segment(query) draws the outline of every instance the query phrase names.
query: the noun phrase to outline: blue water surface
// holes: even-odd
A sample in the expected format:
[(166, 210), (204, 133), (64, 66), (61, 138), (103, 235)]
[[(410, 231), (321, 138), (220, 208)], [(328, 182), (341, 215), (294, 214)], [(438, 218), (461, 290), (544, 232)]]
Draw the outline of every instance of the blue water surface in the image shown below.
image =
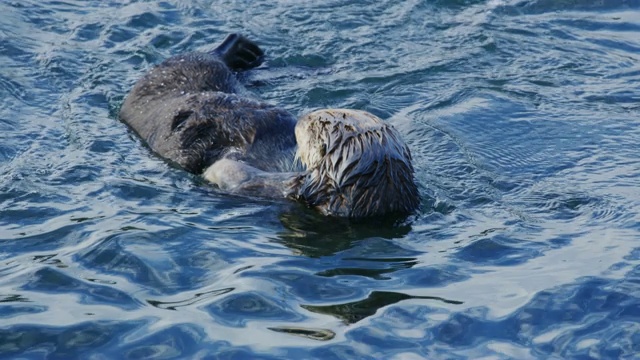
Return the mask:
[[(0, 8), (0, 359), (638, 359), (640, 346), (640, 1), (543, 0), (267, 1), (2, 0)], [(411, 148), (423, 202), (418, 213), (401, 224), (352, 223), (324, 217), (298, 204), (228, 196), (157, 157), (116, 116), (132, 84), (154, 65), (172, 55), (195, 50), (209, 51), (229, 32), (240, 32), (255, 40), (268, 53), (265, 65), (244, 76), (248, 87), (259, 96), (298, 115), (320, 108), (339, 107), (369, 110), (397, 127)]]

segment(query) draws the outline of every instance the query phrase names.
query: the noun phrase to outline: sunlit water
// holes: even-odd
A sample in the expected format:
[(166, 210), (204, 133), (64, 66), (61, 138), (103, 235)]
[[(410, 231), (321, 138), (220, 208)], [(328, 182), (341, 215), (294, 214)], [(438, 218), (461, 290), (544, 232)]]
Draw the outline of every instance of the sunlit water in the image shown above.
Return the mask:
[[(539, 0), (441, 1), (89, 1), (6, 0), (0, 3), (0, 358), (185, 359), (464, 359), (635, 358), (640, 351), (640, 4), (636, 1)], [(229, 32), (242, 32), (260, 44), (269, 55), (265, 65), (245, 76), (250, 90), (298, 115), (320, 108), (342, 107), (368, 110), (399, 128), (413, 154), (423, 202), (419, 214), (396, 226), (342, 222), (323, 217), (294, 203), (253, 200), (225, 195), (155, 156), (116, 116), (124, 96), (142, 74), (167, 57), (186, 51), (211, 49)]]

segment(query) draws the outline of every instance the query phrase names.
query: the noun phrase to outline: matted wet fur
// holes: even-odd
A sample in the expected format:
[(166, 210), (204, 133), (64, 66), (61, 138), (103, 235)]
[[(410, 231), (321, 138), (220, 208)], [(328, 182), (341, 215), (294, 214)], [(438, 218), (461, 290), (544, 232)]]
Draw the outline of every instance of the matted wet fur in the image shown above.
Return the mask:
[(307, 173), (300, 181), (299, 187), (293, 196), (329, 215), (360, 218), (396, 213), (403, 214), (409, 213), (416, 209), (419, 203), (419, 194), (415, 184), (410, 152), (398, 132), (390, 125), (373, 115), (362, 111), (341, 109), (318, 110), (300, 118), (296, 127), (296, 137), (298, 144), (297, 156), (308, 169)]

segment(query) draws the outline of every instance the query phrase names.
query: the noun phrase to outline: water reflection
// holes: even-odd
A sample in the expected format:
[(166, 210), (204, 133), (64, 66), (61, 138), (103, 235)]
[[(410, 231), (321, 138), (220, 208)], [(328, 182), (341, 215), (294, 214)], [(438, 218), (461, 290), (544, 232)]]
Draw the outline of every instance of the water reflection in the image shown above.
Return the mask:
[(419, 262), (414, 258), (386, 258), (384, 259), (362, 259), (362, 261), (370, 261), (388, 264), (386, 268), (377, 269), (358, 267), (339, 267), (318, 272), (315, 275), (329, 277), (351, 275), (367, 277), (377, 280), (387, 280), (391, 278), (385, 275), (404, 269), (410, 269)]
[(303, 337), (308, 338), (314, 340), (325, 341), (333, 339), (335, 336), (335, 332), (327, 329), (316, 329), (297, 327), (269, 327), (268, 329), (276, 332), (289, 334)]
[(292, 249), (295, 253), (309, 257), (329, 256), (348, 249), (356, 245), (358, 241), (371, 238), (396, 239), (406, 236), (411, 230), (411, 225), (407, 222), (400, 222), (396, 219), (357, 220), (359, 221), (337, 218), (328, 218), (308, 209), (302, 209), (298, 210), (280, 214), (280, 221), (287, 231), (281, 232), (279, 236), (284, 245)]
[(20, 294), (9, 294), (1, 297), (0, 298), (0, 303), (25, 302), (31, 302), (29, 299)]
[(364, 299), (352, 302), (340, 304), (320, 306), (310, 305), (302, 305), (303, 308), (316, 313), (332, 315), (347, 324), (353, 324), (373, 315), (380, 309), (386, 306), (394, 304), (404, 300), (417, 299), (432, 300), (448, 304), (459, 305), (464, 303), (461, 301), (451, 300), (433, 296), (414, 296), (398, 292), (378, 291), (373, 291)]
[(188, 307), (195, 304), (208, 300), (215, 297), (221, 296), (228, 293), (234, 290), (233, 286), (228, 288), (218, 289), (209, 291), (196, 294), (186, 299), (177, 301), (167, 301), (151, 300), (147, 300), (147, 303), (157, 308), (171, 310), (176, 310), (181, 307)]

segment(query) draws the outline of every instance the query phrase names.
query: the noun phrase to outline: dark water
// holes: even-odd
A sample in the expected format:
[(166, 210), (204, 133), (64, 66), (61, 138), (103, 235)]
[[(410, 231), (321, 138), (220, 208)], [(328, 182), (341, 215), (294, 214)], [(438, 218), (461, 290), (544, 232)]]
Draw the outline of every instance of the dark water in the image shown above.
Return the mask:
[[(526, 1), (328, 1), (324, 2), (260, 1), (64, 1), (2, 0), (0, 8), (0, 358), (55, 359), (423, 359), (638, 359), (640, 344), (640, 5), (638, 1), (537, 0)], [(298, 115), (323, 107), (347, 107), (368, 110), (394, 124), (404, 135), (412, 150), (423, 199), (419, 214), (400, 226), (338, 222), (287, 202), (277, 203), (226, 196), (157, 158), (115, 117), (123, 98), (138, 77), (168, 56), (186, 51), (211, 49), (227, 32), (241, 32), (256, 40), (268, 53), (268, 62), (245, 79), (253, 91)]]

